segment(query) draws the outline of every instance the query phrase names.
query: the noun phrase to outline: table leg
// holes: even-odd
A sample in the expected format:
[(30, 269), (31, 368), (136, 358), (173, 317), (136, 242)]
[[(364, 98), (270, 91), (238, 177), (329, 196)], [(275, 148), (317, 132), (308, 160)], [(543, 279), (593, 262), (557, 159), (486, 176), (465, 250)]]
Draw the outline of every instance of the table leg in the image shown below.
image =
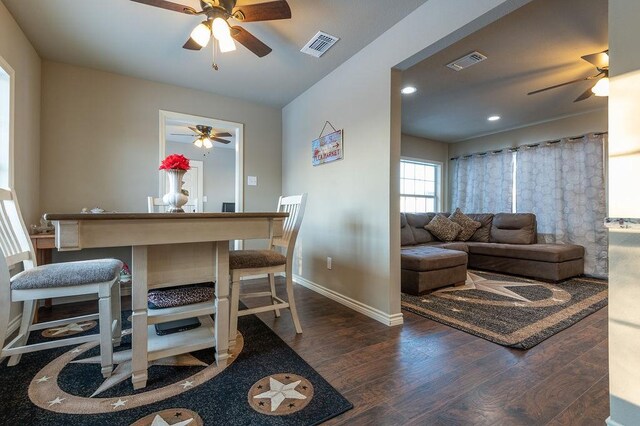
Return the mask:
[(147, 253), (147, 246), (133, 246), (132, 249), (132, 351), (132, 381), (134, 389), (140, 389), (146, 387), (148, 362), (147, 361), (147, 342), (148, 338), (147, 333), (147, 266), (148, 262)]
[(229, 317), (230, 313), (229, 296), (229, 241), (218, 241), (216, 244), (216, 274), (215, 297), (215, 331), (216, 353), (215, 355), (218, 366), (223, 365), (228, 357), (229, 339)]

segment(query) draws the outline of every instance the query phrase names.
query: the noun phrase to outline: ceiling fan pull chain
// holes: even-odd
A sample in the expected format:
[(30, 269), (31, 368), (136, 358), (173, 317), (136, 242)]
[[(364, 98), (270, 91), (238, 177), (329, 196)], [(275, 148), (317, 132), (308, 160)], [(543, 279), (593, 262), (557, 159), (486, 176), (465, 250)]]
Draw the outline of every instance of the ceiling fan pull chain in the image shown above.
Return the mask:
[(220, 70), (216, 62), (216, 51), (217, 41), (215, 37), (212, 37), (212, 68), (216, 71)]

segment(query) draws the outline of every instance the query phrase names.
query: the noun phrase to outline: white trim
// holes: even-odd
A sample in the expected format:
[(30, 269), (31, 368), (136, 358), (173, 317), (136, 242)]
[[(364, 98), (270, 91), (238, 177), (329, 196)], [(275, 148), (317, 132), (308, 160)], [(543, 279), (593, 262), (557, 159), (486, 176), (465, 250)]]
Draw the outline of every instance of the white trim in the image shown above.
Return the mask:
[(605, 421), (606, 425), (609, 426), (625, 426), (611, 419), (610, 415)]
[(9, 75), (10, 81), (10, 103), (9, 107), (10, 111), (9, 126), (9, 165), (8, 188), (14, 188), (15, 165), (14, 158), (14, 145), (15, 123), (15, 71), (4, 58), (0, 55), (0, 67)]
[(403, 324), (403, 314), (401, 313), (390, 315), (356, 300), (350, 298), (306, 279), (298, 275), (293, 274), (293, 279), (294, 282), (320, 294), (345, 306), (380, 322), (388, 326), (397, 326)]
[[(244, 206), (244, 124), (235, 122), (206, 117), (163, 110), (159, 110), (159, 163), (166, 157), (166, 121), (171, 119), (175, 120), (190, 121), (196, 120), (200, 123), (216, 128), (224, 128), (234, 135), (236, 142), (235, 171), (236, 175), (235, 184), (235, 206), (237, 212), (244, 212)], [(161, 197), (166, 191), (165, 187), (166, 183), (159, 171), (159, 196)], [(243, 248), (243, 242), (238, 240), (233, 244), (236, 250)]]
[[(444, 174), (444, 163), (439, 161), (415, 157), (401, 156), (400, 159), (400, 163), (404, 160), (417, 163), (435, 165), (438, 170), (436, 180), (436, 202), (435, 211), (440, 212), (446, 211), (445, 210), (443, 195), (444, 181), (443, 182)], [(411, 194), (403, 194), (400, 189), (400, 197), (405, 196), (414, 196)], [(400, 176), (401, 181), (402, 176)]]

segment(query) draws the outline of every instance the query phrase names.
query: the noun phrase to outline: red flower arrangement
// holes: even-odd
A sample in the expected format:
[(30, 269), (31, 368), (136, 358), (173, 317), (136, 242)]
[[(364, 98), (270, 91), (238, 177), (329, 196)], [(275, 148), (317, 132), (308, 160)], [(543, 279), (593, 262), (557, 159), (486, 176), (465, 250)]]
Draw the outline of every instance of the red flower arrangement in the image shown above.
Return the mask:
[(162, 161), (160, 165), (159, 170), (169, 170), (173, 169), (186, 170), (190, 170), (189, 159), (180, 154), (173, 154), (168, 156)]

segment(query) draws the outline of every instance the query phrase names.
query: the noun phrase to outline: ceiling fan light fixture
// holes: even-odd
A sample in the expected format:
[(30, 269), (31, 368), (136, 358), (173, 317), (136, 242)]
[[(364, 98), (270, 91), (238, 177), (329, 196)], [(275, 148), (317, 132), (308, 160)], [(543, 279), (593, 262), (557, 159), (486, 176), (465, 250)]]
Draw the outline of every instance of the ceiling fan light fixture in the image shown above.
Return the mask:
[(202, 138), (199, 138), (197, 139), (193, 142), (196, 147), (201, 148), (203, 146), (203, 142)]
[(203, 22), (194, 28), (194, 29), (191, 33), (190, 38), (203, 48), (207, 46), (210, 40), (212, 32), (210, 28), (207, 24)]
[(223, 53), (234, 51), (236, 50), (236, 45), (234, 41), (230, 36), (229, 38), (225, 38), (221, 39), (218, 40), (219, 44), (220, 50)]
[(204, 138), (204, 140), (203, 144), (205, 148), (209, 149), (213, 147), (213, 145), (212, 141), (208, 138)]
[(609, 79), (608, 77), (604, 77), (599, 80), (598, 81), (592, 89), (593, 94), (596, 96), (604, 97), (609, 96)]
[(231, 35), (230, 28), (226, 21), (223, 19), (218, 17), (213, 20), (211, 28), (213, 35), (217, 40), (221, 41), (225, 39), (231, 39)]

